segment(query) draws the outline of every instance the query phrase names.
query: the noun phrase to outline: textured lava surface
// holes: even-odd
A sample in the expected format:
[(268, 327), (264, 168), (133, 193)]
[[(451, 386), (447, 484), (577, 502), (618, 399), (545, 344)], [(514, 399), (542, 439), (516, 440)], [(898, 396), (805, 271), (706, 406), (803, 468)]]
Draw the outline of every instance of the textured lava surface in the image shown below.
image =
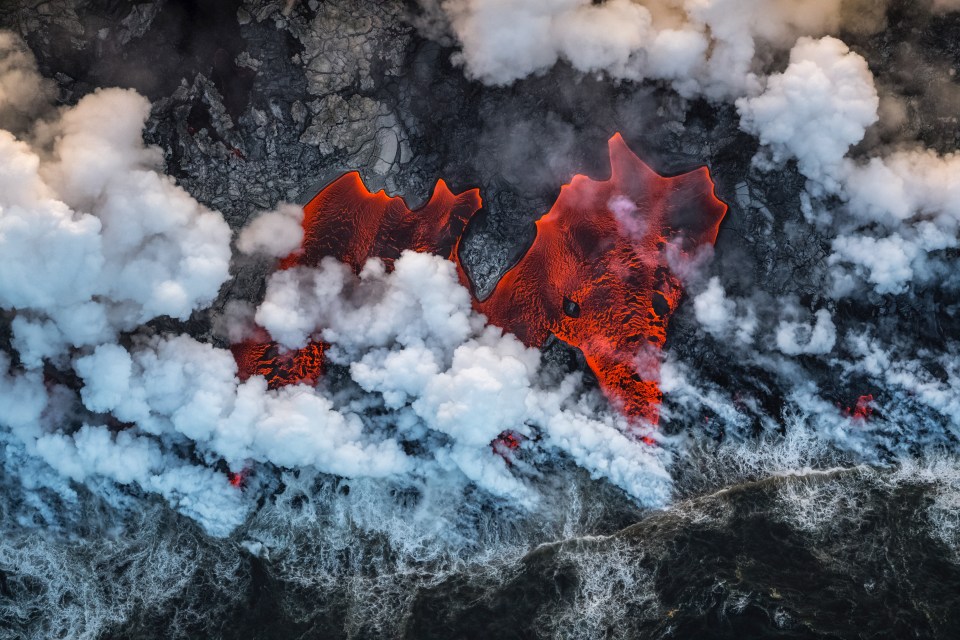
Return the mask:
[(250, 340), (231, 346), (231, 350), (237, 362), (241, 381), (255, 375), (262, 375), (267, 381), (269, 389), (276, 389), (289, 384), (315, 384), (324, 371), (324, 345), (319, 342), (311, 342), (302, 349), (282, 351), (275, 342), (265, 339), (264, 341)]
[(331, 256), (351, 266), (358, 272), (369, 258), (380, 258), (389, 266), (405, 250), (436, 254), (449, 259), (470, 218), (481, 206), (479, 191), (475, 189), (454, 196), (443, 180), (439, 180), (428, 203), (418, 211), (411, 211), (402, 198), (388, 196), (382, 191), (372, 194), (366, 189), (358, 172), (351, 172), (341, 177), (322, 190), (304, 209), (304, 240), (301, 249), (282, 261), (281, 268), (297, 266), (316, 266), (323, 257)]
[(599, 182), (579, 174), (563, 187), (555, 204), (536, 224), (536, 239), (521, 260), (503, 277), (491, 295), (475, 305), (493, 323), (517, 335), (526, 345), (540, 346), (550, 333), (581, 350), (609, 400), (627, 416), (656, 423), (661, 395), (659, 388), (659, 354), (666, 337), (666, 326), (682, 295), (681, 283), (676, 273), (685, 261), (693, 260), (703, 246), (713, 244), (728, 207), (715, 196), (714, 184), (706, 167), (677, 177), (661, 177), (637, 157), (618, 133), (609, 142), (611, 177)]
[[(479, 191), (474, 189), (455, 196), (443, 181), (438, 181), (430, 201), (419, 210), (411, 211), (402, 198), (388, 196), (382, 191), (374, 194), (367, 190), (358, 173), (352, 172), (342, 176), (326, 187), (304, 207), (304, 239), (299, 250), (281, 260), (280, 269), (302, 266), (316, 266), (324, 257), (331, 256), (359, 271), (369, 258), (380, 258), (390, 267), (404, 250), (431, 253), (450, 259), (469, 219), (481, 206)], [(298, 383), (314, 384), (323, 372), (324, 344), (315, 341), (300, 350), (284, 351), (265, 334), (262, 339), (255, 339), (231, 346), (242, 380), (254, 375), (264, 375), (271, 389)]]

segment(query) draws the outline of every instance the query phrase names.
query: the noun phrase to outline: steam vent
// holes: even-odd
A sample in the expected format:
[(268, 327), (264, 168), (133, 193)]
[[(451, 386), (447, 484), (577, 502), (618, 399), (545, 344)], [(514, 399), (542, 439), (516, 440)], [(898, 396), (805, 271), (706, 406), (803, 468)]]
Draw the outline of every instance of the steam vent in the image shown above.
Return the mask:
[(960, 617), (960, 0), (0, 0), (0, 640), (742, 640), (954, 640)]

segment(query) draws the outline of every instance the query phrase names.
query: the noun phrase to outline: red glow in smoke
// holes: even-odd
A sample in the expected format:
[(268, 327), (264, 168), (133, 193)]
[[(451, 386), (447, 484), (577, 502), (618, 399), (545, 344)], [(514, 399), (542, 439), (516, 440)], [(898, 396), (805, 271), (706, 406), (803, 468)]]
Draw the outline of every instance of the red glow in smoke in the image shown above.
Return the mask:
[(233, 472), (227, 472), (227, 477), (230, 484), (232, 486), (239, 489), (243, 487), (250, 472), (249, 469), (244, 468), (240, 471), (235, 473)]
[(491, 442), (491, 448), (493, 452), (499, 455), (506, 461), (508, 465), (511, 463), (512, 452), (519, 448), (526, 438), (522, 435), (512, 430), (505, 430), (498, 437)]
[(848, 407), (844, 410), (846, 415), (857, 421), (866, 421), (871, 417), (874, 411), (874, 396), (870, 394), (859, 396), (855, 405), (852, 409)]
[(491, 297), (474, 305), (495, 324), (517, 335), (528, 346), (540, 346), (550, 333), (581, 350), (609, 400), (627, 415), (656, 423), (661, 395), (659, 388), (659, 353), (666, 337), (666, 325), (682, 294), (681, 283), (667, 263), (669, 251), (676, 260), (690, 259), (701, 246), (714, 243), (727, 207), (714, 194), (714, 185), (706, 168), (672, 178), (661, 177), (638, 158), (617, 133), (609, 142), (611, 178), (600, 182), (578, 174), (563, 188), (554, 206), (536, 223), (537, 237), (522, 259), (501, 279)]
[[(714, 195), (714, 184), (706, 168), (671, 178), (658, 175), (636, 156), (617, 133), (609, 142), (611, 178), (600, 182), (578, 174), (563, 188), (555, 204), (536, 224), (536, 239), (520, 261), (503, 277), (490, 297), (473, 305), (493, 323), (518, 336), (528, 346), (540, 346), (550, 333), (581, 350), (610, 401), (627, 415), (656, 423), (661, 395), (659, 388), (659, 354), (666, 337), (666, 326), (682, 295), (681, 283), (671, 266), (693, 259), (699, 248), (714, 243), (727, 207)], [(457, 261), (463, 283), (469, 285), (455, 252), (468, 220), (482, 205), (476, 189), (455, 196), (441, 179), (427, 205), (412, 212), (401, 198), (369, 193), (356, 171), (340, 177), (317, 195), (304, 209), (304, 238), (301, 248), (280, 262), (280, 268), (317, 265), (323, 257), (332, 256), (359, 271), (370, 257), (382, 258), (390, 266), (403, 250), (431, 253)], [(316, 343), (296, 352), (281, 353), (276, 344), (265, 339), (233, 346), (242, 378), (264, 374), (271, 388), (299, 382), (315, 382), (323, 367), (323, 345)], [(491, 443), (509, 452), (520, 443), (507, 434)]]

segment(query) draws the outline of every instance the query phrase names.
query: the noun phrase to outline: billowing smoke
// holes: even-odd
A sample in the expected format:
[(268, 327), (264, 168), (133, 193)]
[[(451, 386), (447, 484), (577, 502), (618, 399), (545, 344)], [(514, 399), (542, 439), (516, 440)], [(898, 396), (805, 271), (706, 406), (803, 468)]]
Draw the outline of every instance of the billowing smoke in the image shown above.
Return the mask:
[[(123, 484), (133, 483), (166, 496), (188, 514), (219, 521), (236, 501), (222, 475), (182, 460), (144, 430), (119, 430), (102, 416), (82, 412), (68, 381), (75, 370), (82, 378), (97, 370), (112, 381), (83, 391), (90, 412), (101, 412), (117, 402), (135, 372), (118, 341), (151, 320), (165, 316), (184, 320), (213, 301), (229, 274), (231, 230), (218, 213), (206, 209), (160, 171), (163, 159), (159, 148), (145, 146), (140, 135), (150, 109), (148, 101), (131, 90), (97, 90), (72, 107), (40, 109), (45, 84), (20, 43), (5, 33), (1, 36), (0, 65), (4, 70), (0, 92), (0, 120), (20, 125), (20, 135), (0, 130), (0, 273), (0, 307), (11, 315), (10, 353), (1, 355), (4, 439), (47, 461), (63, 475), (78, 481), (101, 475)], [(23, 127), (34, 112), (50, 114)]]
[(278, 258), (288, 255), (300, 246), (303, 238), (302, 220), (304, 215), (301, 207), (290, 204), (282, 204), (274, 211), (262, 213), (243, 229), (237, 241), (237, 247), (239, 251), (249, 254), (261, 254)]
[[(611, 532), (655, 506), (684, 524), (727, 517), (687, 501), (745, 481), (854, 471), (879, 485), (924, 484), (937, 488), (928, 513), (936, 538), (956, 552), (960, 358), (945, 322), (957, 316), (960, 159), (947, 143), (931, 149), (901, 126), (913, 107), (861, 46), (840, 39), (883, 29), (888, 3), (865, 0), (421, 0), (420, 32), (451, 46), (465, 75), (504, 96), (512, 85), (557, 67), (612, 82), (616, 90), (646, 84), (691, 119), (670, 121), (673, 130), (695, 125), (705, 111), (731, 125), (722, 135), (747, 142), (740, 183), (723, 185), (724, 166), (710, 167), (732, 209), (754, 207), (770, 224), (747, 226), (735, 210), (723, 225), (718, 248), (670, 265), (689, 293), (675, 315), (662, 357), (637, 358), (637, 374), (659, 369), (663, 430), (640, 429), (607, 405), (588, 372), (570, 373), (572, 354), (552, 339), (543, 351), (528, 348), (477, 313), (452, 261), (408, 251), (388, 265), (374, 258), (357, 270), (333, 260), (275, 271), (254, 296), (223, 292), (232, 275), (254, 260), (270, 265), (302, 245), (304, 211), (295, 204), (256, 203), (263, 210), (234, 236), (220, 213), (202, 204), (163, 172), (177, 158), (143, 142), (144, 128), (156, 123), (148, 100), (131, 89), (86, 90), (80, 81), (62, 98), (18, 37), (0, 31), (0, 435), (5, 495), (0, 511), (15, 530), (56, 529), (75, 514), (85, 535), (101, 541), (137, 606), (152, 608), (196, 589), (200, 597), (244, 583), (237, 548), (310, 597), (317, 591), (344, 605), (348, 637), (399, 636), (422, 590), (446, 591), (451, 573), (471, 571), (469, 588), (512, 581), (520, 558), (537, 565), (540, 542)], [(412, 170), (408, 151), (434, 136), (390, 101), (402, 79), (391, 71), (387, 92), (373, 76), (407, 54), (399, 44), (375, 64), (367, 34), (400, 11), (356, 20), (334, 13), (351, 3), (276, 3), (246, 0), (237, 17), (242, 24), (274, 22), (305, 39), (341, 39), (366, 56), (364, 70), (329, 73), (327, 51), (294, 64), (318, 99), (237, 107), (238, 131), (255, 120), (257, 133), (300, 125), (304, 142), (331, 128), (343, 146), (317, 145), (321, 156), (356, 160), (349, 150), (366, 120), (391, 123), (373, 138), (378, 172), (410, 171), (387, 185), (420, 186), (434, 158)], [(89, 590), (102, 578), (45, 537), (20, 536), (0, 545), (0, 573), (23, 575), (30, 603), (0, 612), (25, 628), (53, 610), (40, 637), (92, 637), (133, 616), (124, 595)], [(664, 620), (649, 562), (637, 573), (622, 557), (637, 550), (622, 537), (609, 552), (579, 555), (569, 611), (559, 604), (543, 634), (606, 637), (624, 616)], [(272, 389), (261, 375), (242, 379), (228, 345), (268, 335), (284, 351), (322, 342), (327, 370), (319, 382)], [(822, 533), (840, 512), (863, 508), (847, 483), (783, 482), (784, 517), (798, 527)], [(483, 150), (527, 149), (541, 132), (562, 131), (560, 154), (579, 158), (580, 133), (560, 116), (534, 126), (509, 119)], [(615, 196), (606, 204), (628, 236), (647, 232), (634, 203)], [(643, 117), (619, 105), (598, 117), (597, 129)], [(957, 0), (928, 0), (916, 9), (940, 17), (960, 9)], [(203, 78), (200, 105), (228, 121), (213, 96), (217, 83)], [(749, 244), (759, 257), (753, 273), (725, 254)], [(276, 68), (244, 51), (234, 62), (247, 70)], [(752, 201), (764, 182), (792, 199)], [(413, 55), (420, 74), (432, 70), (433, 47)], [(168, 506), (224, 541), (193, 534)], [(940, 103), (949, 103), (956, 81), (947, 79)], [(559, 88), (573, 108), (579, 87)], [(396, 155), (381, 137), (405, 140)], [(481, 117), (502, 117), (491, 99)], [(485, 249), (482, 224), (470, 242)], [(345, 99), (348, 84), (364, 91)]]
[[(242, 522), (255, 499), (232, 485), (255, 465), (314, 469), (339, 476), (381, 478), (436, 477), (447, 483), (469, 481), (510, 503), (535, 508), (537, 473), (531, 462), (542, 451), (559, 450), (595, 475), (606, 477), (645, 504), (662, 505), (670, 495), (665, 453), (626, 435), (627, 423), (584, 398), (577, 374), (556, 385), (545, 383), (538, 353), (494, 328), (472, 310), (469, 292), (460, 285), (453, 263), (433, 255), (406, 253), (390, 273), (375, 259), (357, 276), (346, 266), (329, 259), (316, 269), (294, 268), (273, 274), (259, 309), (235, 303), (218, 323), (236, 340), (256, 322), (287, 348), (301, 347), (313, 337), (330, 343), (330, 361), (348, 368), (348, 381), (337, 388), (290, 386), (272, 392), (258, 375), (241, 383), (232, 353), (184, 334), (158, 333), (144, 325), (163, 316), (185, 321), (211, 303), (228, 276), (231, 234), (221, 215), (202, 206), (161, 172), (160, 149), (143, 145), (141, 133), (151, 105), (134, 91), (106, 88), (35, 122), (19, 138), (4, 130), (0, 136), (3, 203), (0, 218), (0, 305), (12, 315), (11, 352), (2, 354), (4, 437), (77, 483), (104, 479), (162, 495), (179, 511), (199, 520), (211, 534), (225, 535)], [(287, 255), (302, 239), (300, 207), (283, 205), (254, 219), (236, 241), (241, 252)], [(13, 114), (18, 89), (31, 96), (43, 83), (18, 45), (8, 37), (2, 59), (15, 71), (4, 76), (3, 106)], [(504, 431), (527, 443), (521, 451), (497, 453), (491, 444)]]
[(872, 75), (864, 59), (834, 38), (800, 39), (790, 53), (790, 63), (784, 72), (770, 75), (761, 94), (737, 100), (743, 129), (758, 136), (771, 155), (759, 161), (774, 165), (795, 158), (800, 172), (809, 179), (808, 188), (813, 197), (838, 196), (846, 205), (832, 208), (825, 204), (811, 203), (808, 217), (836, 234), (830, 263), (850, 267), (834, 272), (836, 296), (850, 295), (854, 290), (853, 277), (868, 281), (879, 293), (902, 293), (914, 279), (923, 284), (946, 278), (945, 284), (950, 285), (949, 270), (937, 254), (956, 246), (960, 207), (958, 173), (960, 166), (954, 154), (943, 156), (922, 148), (895, 150), (885, 155), (875, 150), (860, 160), (847, 157), (848, 150), (863, 139), (868, 127), (878, 122), (879, 100)]
[(752, 308), (748, 306), (742, 310), (738, 310), (736, 302), (728, 298), (719, 278), (714, 275), (709, 281), (705, 289), (694, 298), (693, 303), (696, 320), (706, 332), (718, 338), (722, 339), (733, 333), (739, 342), (748, 344), (752, 342), (757, 325), (757, 321)]
[(0, 270), (0, 305), (17, 312), (13, 325), (13, 340), (23, 366), (37, 368), (43, 359), (57, 360), (72, 347), (86, 347), (115, 341), (120, 332), (129, 331), (154, 318), (165, 316), (186, 320), (193, 311), (210, 303), (228, 275), (230, 232), (222, 217), (199, 204), (156, 169), (163, 161), (158, 149), (143, 146), (140, 133), (150, 108), (147, 101), (131, 91), (101, 90), (82, 99), (75, 107), (63, 109), (50, 121), (38, 122), (25, 141), (6, 131), (0, 133), (3, 203), (1, 246), (6, 259)]
[[(945, 399), (959, 387), (951, 355), (942, 356), (936, 376), (917, 359), (892, 354), (915, 351), (908, 338), (880, 338), (870, 327), (836, 323), (835, 307), (857, 298), (905, 294), (927, 286), (955, 293), (958, 283), (950, 260), (958, 241), (960, 169), (955, 152), (940, 153), (899, 137), (896, 145), (880, 145), (877, 133), (895, 129), (903, 120), (903, 97), (882, 92), (865, 58), (834, 36), (842, 31), (865, 35), (883, 27), (887, 3), (831, 2), (803, 3), (774, 0), (730, 3), (723, 0), (591, 3), (577, 0), (509, 3), (490, 0), (423, 2), (425, 34), (444, 35), (458, 48), (453, 61), (463, 65), (466, 74), (486, 84), (506, 85), (561, 64), (621, 81), (666, 80), (682, 97), (735, 102), (742, 129), (761, 143), (753, 167), (762, 174), (792, 164), (807, 181), (800, 203), (808, 228), (790, 226), (787, 238), (817, 237), (828, 252), (810, 263), (823, 279), (822, 291), (809, 303), (788, 295), (778, 299), (761, 292), (731, 296), (727, 291), (739, 288), (735, 276), (693, 277), (693, 313), (702, 330), (720, 343), (730, 341), (737, 358), (774, 375), (806, 411), (817, 406), (822, 432), (833, 433), (845, 414), (823, 398), (801, 363), (820, 356), (827, 367), (838, 367), (846, 380), (868, 373), (877, 387), (896, 389), (952, 425), (957, 421)], [(667, 360), (665, 388), (678, 406), (720, 414), (730, 428), (742, 422), (743, 412), (763, 411), (738, 398), (741, 412), (727, 410), (725, 392), (697, 379), (697, 373)], [(926, 8), (940, 14), (956, 10), (956, 2), (934, 2)], [(907, 414), (888, 406), (891, 421)], [(878, 363), (878, 358), (902, 373), (894, 375)], [(789, 51), (784, 67), (777, 59)]]
[(801, 173), (827, 186), (835, 177), (849, 148), (863, 139), (866, 128), (876, 121), (879, 101), (866, 61), (848, 49), (844, 43), (831, 36), (820, 39), (801, 38), (790, 52), (789, 64), (784, 72), (770, 75), (761, 94), (737, 100), (742, 129), (756, 135), (771, 154), (770, 162), (777, 165), (795, 157)]
[(349, 368), (351, 379), (365, 392), (376, 395), (405, 441), (444, 442), (443, 448), (431, 448), (437, 464), (457, 468), (466, 477), (495, 494), (530, 501), (536, 498), (521, 476), (522, 464), (510, 465), (501, 457), (491, 455), (491, 442), (506, 430), (528, 439), (535, 438), (566, 453), (591, 472), (603, 474), (640, 500), (661, 503), (666, 499), (666, 477), (656, 451), (627, 437), (628, 422), (612, 417), (596, 420), (588, 410), (577, 408), (578, 381), (574, 375), (553, 389), (540, 384), (540, 352), (525, 347), (514, 337), (488, 325), (471, 308), (470, 294), (459, 283), (453, 262), (428, 254), (405, 252), (389, 274), (379, 260), (370, 260), (357, 278), (348, 267), (328, 258), (316, 269), (300, 267), (278, 272), (269, 279), (265, 298), (254, 319), (285, 347), (300, 348), (317, 337), (331, 344), (330, 359)]
[(758, 80), (755, 67), (758, 50), (765, 48), (789, 48), (799, 35), (819, 35), (835, 32), (850, 12), (875, 13), (879, 4), (825, 0), (810, 2), (788, 0), (654, 0), (640, 3), (633, 0), (609, 0), (598, 4), (589, 0), (538, 0), (519, 2), (495, 0), (421, 0), (428, 34), (448, 30), (462, 48), (454, 60), (461, 63), (469, 76), (490, 84), (507, 84), (534, 73), (543, 72), (562, 60), (584, 73), (600, 72), (624, 81), (665, 80), (684, 96), (704, 95), (714, 99), (729, 99), (755, 88)]

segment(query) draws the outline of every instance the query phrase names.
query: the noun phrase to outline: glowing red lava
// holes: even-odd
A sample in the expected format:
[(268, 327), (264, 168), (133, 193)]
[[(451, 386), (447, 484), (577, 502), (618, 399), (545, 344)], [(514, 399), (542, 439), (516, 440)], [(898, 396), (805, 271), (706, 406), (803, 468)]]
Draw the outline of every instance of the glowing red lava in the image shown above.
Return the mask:
[(331, 183), (304, 207), (304, 239), (301, 249), (282, 260), (281, 268), (317, 265), (323, 257), (332, 256), (359, 271), (370, 257), (380, 258), (390, 265), (405, 250), (435, 254), (449, 259), (470, 218), (481, 207), (481, 197), (477, 188), (454, 196), (443, 180), (439, 180), (428, 203), (418, 211), (411, 211), (402, 198), (388, 196), (382, 191), (372, 195), (366, 188), (357, 172), (351, 172)]
[(240, 489), (245, 485), (246, 479), (249, 474), (249, 469), (244, 468), (239, 472), (227, 472), (228, 483), (234, 487)]
[[(438, 181), (430, 201), (418, 211), (411, 211), (402, 198), (387, 196), (383, 191), (373, 194), (366, 189), (358, 173), (353, 172), (344, 175), (326, 187), (304, 207), (304, 239), (299, 249), (281, 261), (280, 269), (298, 266), (317, 266), (324, 257), (330, 256), (351, 266), (359, 272), (369, 258), (380, 258), (390, 267), (403, 250), (431, 253), (450, 259), (469, 219), (481, 206), (479, 191), (474, 189), (455, 196), (443, 181)], [(230, 347), (238, 364), (240, 378), (244, 380), (254, 375), (264, 375), (271, 390), (291, 384), (316, 382), (323, 371), (324, 344), (313, 342), (296, 351), (283, 351), (264, 333), (262, 338), (247, 341)]]
[[(528, 346), (540, 346), (550, 333), (581, 350), (610, 401), (627, 416), (657, 422), (661, 394), (659, 388), (659, 354), (666, 337), (666, 326), (683, 293), (677, 272), (704, 246), (713, 244), (728, 207), (714, 195), (714, 184), (706, 167), (675, 177), (661, 177), (636, 156), (618, 133), (608, 142), (612, 177), (600, 182), (578, 174), (562, 188), (556, 203), (536, 224), (536, 239), (518, 263), (506, 273), (488, 298), (473, 305), (493, 323), (518, 336)], [(315, 265), (329, 255), (359, 270), (370, 257), (382, 258), (389, 266), (405, 250), (433, 253), (458, 262), (457, 245), (471, 216), (482, 206), (477, 189), (454, 195), (440, 179), (428, 204), (412, 212), (402, 198), (370, 193), (354, 171), (328, 185), (304, 208), (304, 239), (300, 249), (281, 261), (280, 268)], [(271, 388), (299, 382), (315, 382), (323, 370), (323, 345), (316, 342), (298, 351), (283, 353), (268, 339), (233, 346), (242, 378), (264, 374)], [(503, 436), (493, 442), (506, 452), (517, 447), (520, 441)]]
[(240, 379), (245, 380), (254, 375), (262, 375), (267, 381), (269, 389), (276, 389), (286, 385), (303, 383), (312, 385), (316, 383), (323, 372), (324, 364), (324, 345), (319, 342), (312, 342), (300, 350), (282, 351), (275, 342), (248, 340), (230, 347), (238, 366)]
[(866, 421), (871, 417), (874, 411), (874, 396), (870, 394), (859, 396), (855, 405), (852, 409), (848, 408), (844, 412), (849, 416), (856, 421)]
[(681, 283), (675, 272), (679, 263), (692, 259), (700, 247), (714, 243), (727, 206), (714, 195), (714, 185), (706, 167), (673, 178), (661, 177), (638, 158), (617, 133), (609, 142), (611, 178), (600, 182), (578, 174), (562, 190), (552, 209), (536, 223), (536, 239), (521, 260), (503, 277), (490, 297), (475, 304), (493, 323), (517, 335), (527, 346), (540, 346), (550, 333), (581, 350), (609, 400), (627, 415), (656, 423), (661, 395), (659, 388), (659, 353), (666, 337), (666, 325), (682, 294)]
[(512, 430), (506, 430), (499, 434), (490, 444), (492, 451), (503, 458), (508, 465), (512, 465), (512, 452), (519, 448), (526, 438), (522, 435)]

